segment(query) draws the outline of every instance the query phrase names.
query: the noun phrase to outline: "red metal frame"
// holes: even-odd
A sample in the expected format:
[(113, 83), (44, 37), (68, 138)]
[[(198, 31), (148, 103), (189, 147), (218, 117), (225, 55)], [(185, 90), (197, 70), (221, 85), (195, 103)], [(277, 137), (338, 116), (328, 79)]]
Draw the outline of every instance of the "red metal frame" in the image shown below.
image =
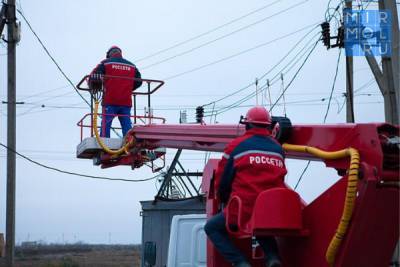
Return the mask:
[[(139, 91), (144, 88), (145, 88), (145, 85), (132, 91), (133, 101), (133, 107), (134, 123), (136, 124), (137, 113), (136, 96), (143, 95), (147, 96), (147, 106), (150, 116), (151, 104), (151, 95), (161, 88), (164, 84), (164, 81), (151, 79), (135, 78), (107, 75), (102, 75), (101, 80), (109, 78), (124, 79), (136, 81), (140, 81), (147, 84), (147, 91)], [(94, 95), (97, 95), (97, 97), (101, 97), (96, 93), (102, 93), (102, 87), (95, 89), (93, 89), (88, 86), (88, 82), (90, 75), (85, 75), (76, 86), (80, 90), (87, 91)], [(93, 108), (93, 96), (91, 99), (91, 111)], [(156, 86), (152, 88), (152, 84), (156, 84)], [(86, 86), (82, 85), (86, 82)]]
[[(92, 129), (93, 129), (93, 123), (92, 116), (95, 114), (91, 113), (87, 113), (77, 122), (77, 126), (80, 127), (80, 140), (81, 142), (84, 138), (84, 128), (90, 128), (91, 132), (90, 137), (94, 136)], [(143, 124), (146, 124), (146, 121), (143, 120), (149, 120), (147, 124), (149, 124), (148, 125), (153, 123), (153, 120), (158, 121), (160, 121), (160, 123), (165, 123), (166, 119), (161, 117), (149, 116), (137, 116), (139, 115), (133, 116), (131, 114), (130, 118), (139, 119), (140, 119)], [(109, 114), (98, 113), (99, 118), (100, 117), (104, 115), (127, 116), (129, 115)], [(86, 125), (84, 121), (90, 116), (90, 122)], [(121, 127), (112, 127), (112, 129), (121, 129)], [(101, 126), (96, 127), (100, 129)]]
[[(125, 77), (107, 75), (103, 75), (104, 78), (110, 78), (127, 79), (135, 81), (140, 81), (144, 82), (148, 84), (148, 85), (156, 82), (157, 86), (147, 92), (133, 91), (133, 95), (150, 95), (157, 91), (159, 88), (163, 86), (165, 82), (160, 80), (148, 79), (131, 78)], [(88, 91), (92, 90), (87, 86), (83, 88), (83, 84), (87, 81), (90, 76), (91, 75), (85, 75), (80, 81), (77, 85), (78, 90)]]

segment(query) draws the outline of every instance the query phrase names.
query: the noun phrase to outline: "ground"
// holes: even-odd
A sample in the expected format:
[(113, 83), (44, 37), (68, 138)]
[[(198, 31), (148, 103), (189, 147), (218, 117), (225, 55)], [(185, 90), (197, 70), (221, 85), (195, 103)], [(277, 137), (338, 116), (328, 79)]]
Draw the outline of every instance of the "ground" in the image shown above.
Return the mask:
[(16, 257), (15, 266), (20, 267), (110, 267), (136, 267), (140, 266), (140, 246), (134, 245), (92, 245), (82, 244), (60, 245), (39, 245), (31, 244), (28, 246), (21, 246), (16, 248)]

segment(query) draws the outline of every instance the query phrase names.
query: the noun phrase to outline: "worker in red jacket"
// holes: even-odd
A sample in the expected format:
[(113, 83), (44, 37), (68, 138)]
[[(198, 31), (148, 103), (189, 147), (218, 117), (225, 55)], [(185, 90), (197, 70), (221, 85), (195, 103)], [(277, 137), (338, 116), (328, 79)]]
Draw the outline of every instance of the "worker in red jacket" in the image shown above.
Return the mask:
[(132, 91), (138, 88), (142, 85), (142, 81), (137, 79), (141, 79), (141, 74), (135, 65), (122, 57), (122, 51), (118, 46), (113, 46), (106, 52), (106, 57), (92, 72), (89, 79), (89, 85), (94, 84), (93, 82), (101, 76), (103, 80), (103, 94), (102, 105), (103, 109), (102, 113), (103, 115), (102, 119), (100, 136), (105, 137), (110, 137), (110, 130), (114, 117), (117, 116), (121, 124), (123, 136), (132, 128), (131, 117), (132, 97)]
[[(236, 196), (240, 197), (242, 201), (242, 218), (239, 218), (244, 222), (248, 222), (251, 216), (254, 204), (258, 195), (263, 191), (272, 188), (284, 186), (284, 177), (287, 172), (284, 161), (284, 152), (281, 145), (271, 136), (272, 128), (272, 122), (269, 112), (263, 107), (257, 106), (250, 109), (247, 113), (245, 118), (240, 121), (246, 125), (246, 131), (244, 135), (233, 140), (226, 147), (222, 158), (216, 171), (215, 178), (215, 188), (217, 188), (217, 196), (220, 202), (226, 205), (229, 201), (231, 197)], [(249, 267), (251, 266), (243, 254), (239, 249), (234, 246), (228, 235), (226, 228), (225, 209), (208, 220), (205, 226), (205, 231), (212, 243), (225, 259), (237, 267)], [(255, 237), (266, 255), (266, 265), (269, 267), (277, 267), (281, 265), (276, 241), (274, 237)]]

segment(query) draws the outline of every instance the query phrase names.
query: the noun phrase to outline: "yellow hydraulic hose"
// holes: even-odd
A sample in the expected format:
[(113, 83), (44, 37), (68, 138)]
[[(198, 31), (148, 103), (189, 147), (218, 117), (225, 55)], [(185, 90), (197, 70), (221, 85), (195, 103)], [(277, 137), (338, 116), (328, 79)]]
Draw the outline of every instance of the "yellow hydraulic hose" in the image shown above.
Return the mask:
[(129, 154), (127, 153), (129, 153), (128, 149), (134, 145), (134, 141), (133, 139), (130, 141), (125, 143), (122, 147), (117, 150), (113, 150), (107, 147), (104, 143), (102, 139), (100, 138), (99, 133), (97, 127), (97, 121), (98, 111), (99, 101), (95, 101), (93, 124), (93, 128), (96, 139), (98, 143), (104, 151), (112, 155), (119, 155), (123, 153)]
[(344, 207), (340, 222), (338, 226), (335, 234), (331, 240), (325, 255), (326, 259), (330, 267), (334, 266), (335, 257), (341, 243), (341, 242), (345, 235), (350, 221), (352, 216), (353, 211), (357, 192), (358, 172), (360, 159), (359, 154), (357, 150), (353, 148), (344, 149), (339, 151), (331, 152), (323, 151), (313, 147), (295, 145), (287, 144), (283, 144), (283, 148), (288, 151), (301, 152), (305, 152), (314, 155), (323, 159), (336, 159), (345, 157), (350, 156), (350, 165), (348, 173), (348, 180)]

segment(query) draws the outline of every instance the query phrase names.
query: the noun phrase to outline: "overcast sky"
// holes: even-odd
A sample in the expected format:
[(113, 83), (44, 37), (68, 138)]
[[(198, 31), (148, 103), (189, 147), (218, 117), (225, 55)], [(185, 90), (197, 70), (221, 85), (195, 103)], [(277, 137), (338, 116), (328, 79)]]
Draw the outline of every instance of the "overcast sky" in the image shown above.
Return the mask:
[[(178, 123), (180, 110), (187, 109), (189, 121), (193, 121), (195, 107), (218, 99), (248, 85), (278, 63), (302, 37), (309, 33), (303, 41), (282, 61), (280, 66), (260, 80), (260, 85), (280, 74), (281, 70), (300, 51), (305, 51), (284, 76), (283, 84), (287, 85), (318, 37), (319, 27), (312, 27), (324, 19), (328, 1), (253, 0), (249, 1), (208, 0), (198, 1), (95, 1), (83, 0), (77, 1), (25, 1), (18, 1), (18, 5), (57, 62), (75, 84), (101, 60), (111, 45), (121, 46), (125, 57), (137, 65), (144, 78), (165, 79), (167, 84), (151, 99), (155, 115), (165, 117), (168, 123)], [(94, 180), (58, 173), (38, 166), (17, 157), (17, 197), (16, 242), (38, 240), (49, 242), (139, 243), (141, 239), (140, 200), (152, 200), (156, 192), (157, 182), (131, 183)], [(22, 22), (21, 41), (17, 48), (17, 100), (26, 103), (17, 107), (17, 151), (46, 165), (79, 173), (129, 179), (147, 178), (153, 175), (148, 168), (133, 171), (128, 167), (117, 167), (105, 170), (93, 165), (91, 160), (75, 159), (76, 146), (80, 143), (80, 131), (76, 124), (90, 110), (61, 74), (42, 48), (24, 21), (18, 16)], [(294, 124), (305, 123), (311, 124), (322, 123), (334, 77), (339, 49), (327, 50), (320, 42), (285, 95), (286, 113)], [(360, 88), (355, 95), (355, 116), (357, 123), (384, 121), (383, 100), (364, 59), (355, 57), (355, 89)], [(337, 179), (335, 172), (324, 168), (322, 164), (312, 163), (298, 189), (305, 201), (311, 201)], [(345, 121), (344, 97), (345, 87), (344, 58), (342, 53), (336, 85), (327, 123), (341, 123)], [(0, 148), (0, 180), (1, 210), (0, 231), (5, 232), (6, 151)], [(256, 102), (254, 96), (239, 107), (220, 114), (215, 119), (220, 123), (236, 123), (241, 115)], [(186, 151), (182, 157), (182, 164), (189, 170), (203, 170), (205, 154)], [(306, 163), (288, 160), (288, 184), (294, 185)], [(6, 75), (6, 49), (1, 45), (0, 52), (2, 76), (0, 98), (3, 102), (7, 98)], [(216, 103), (216, 110), (233, 103), (255, 90), (253, 85), (238, 94)], [(0, 142), (6, 144), (6, 105), (1, 104)], [(139, 59), (216, 28), (216, 30), (177, 47), (143, 60)], [(273, 103), (282, 90), (280, 80), (270, 87)], [(283, 101), (273, 111), (273, 115), (284, 115)], [(261, 96), (258, 102), (269, 105), (269, 99)], [(141, 112), (146, 103), (144, 99), (137, 104)], [(167, 161), (172, 159), (174, 151), (168, 150)], [(335, 8), (339, 1), (332, 1), (330, 6)], [(89, 101), (89, 94), (83, 94)]]

